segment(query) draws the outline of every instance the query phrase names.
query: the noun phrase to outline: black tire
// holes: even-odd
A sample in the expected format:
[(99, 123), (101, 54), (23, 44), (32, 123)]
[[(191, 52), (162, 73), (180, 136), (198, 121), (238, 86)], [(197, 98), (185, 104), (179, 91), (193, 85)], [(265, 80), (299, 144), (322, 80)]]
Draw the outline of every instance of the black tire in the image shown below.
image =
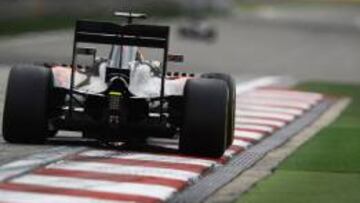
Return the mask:
[(218, 157), (222, 156), (226, 148), (227, 127), (229, 91), (227, 85), (224, 81), (211, 79), (198, 79), (191, 79), (187, 81), (184, 91), (184, 115), (183, 124), (180, 137), (180, 152), (191, 155), (211, 157)]
[(235, 121), (236, 101), (236, 87), (234, 79), (229, 75), (221, 73), (207, 73), (200, 76), (203, 78), (208, 78), (219, 79), (225, 81), (227, 84), (229, 89), (229, 93), (230, 97), (228, 107), (228, 126), (227, 133), (228, 131), (227, 140), (227, 147), (231, 146), (233, 142), (234, 138)]
[(44, 142), (48, 136), (53, 132), (48, 129), (48, 117), (50, 110), (50, 95), (53, 87), (52, 83), (53, 79), (50, 69), (43, 67), (29, 65), (27, 66), (17, 66), (11, 69), (9, 76), (6, 96), (4, 108), (3, 123), (3, 136), (6, 141), (11, 143), (34, 144), (38, 144)]

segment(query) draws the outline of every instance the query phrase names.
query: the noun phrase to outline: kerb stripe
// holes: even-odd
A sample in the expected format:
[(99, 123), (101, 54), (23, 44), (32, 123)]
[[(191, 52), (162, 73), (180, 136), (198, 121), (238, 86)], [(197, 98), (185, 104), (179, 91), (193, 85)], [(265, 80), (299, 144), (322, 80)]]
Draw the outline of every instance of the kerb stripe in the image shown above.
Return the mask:
[(94, 162), (85, 162), (65, 161), (67, 162), (51, 165), (47, 168), (63, 169), (68, 170), (78, 170), (88, 172), (88, 171), (93, 172), (98, 172), (100, 171), (105, 174), (109, 173), (112, 174), (130, 175), (147, 176), (154, 177), (167, 178), (177, 180), (187, 181), (190, 179), (196, 178), (201, 174), (192, 172), (180, 170), (151, 167), (134, 166), (130, 166), (115, 164), (104, 163)]
[(92, 192), (102, 192), (110, 194), (130, 195), (146, 197), (163, 200), (170, 196), (176, 189), (172, 187), (165, 186), (144, 184), (138, 183), (118, 182), (99, 180), (93, 180), (69, 177), (47, 176), (31, 174), (21, 177), (17, 178), (11, 181), (13, 183), (20, 184), (24, 184), (48, 187), (55, 187), (78, 190), (82, 190)]
[(200, 173), (207, 169), (207, 167), (198, 165), (179, 163), (171, 163), (154, 161), (138, 160), (132, 159), (112, 158), (100, 158), (102, 159), (83, 156), (76, 156), (78, 157), (74, 157), (70, 160), (79, 161), (83, 161), (104, 163), (117, 164), (133, 166), (153, 167), (160, 168), (175, 169), (193, 172)]
[(105, 150), (91, 150), (82, 153), (79, 155), (85, 156), (103, 158), (114, 158), (129, 159), (136, 160), (153, 161), (171, 163), (178, 163), (198, 165), (202, 166), (206, 166), (208, 167), (216, 163), (215, 161), (207, 159), (204, 159), (192, 157), (186, 157), (178, 155), (172, 154), (157, 154), (137, 153), (133, 153), (121, 152)]
[(67, 202), (74, 203), (134, 203), (134, 201), (106, 200), (98, 199), (87, 197), (81, 197), (69, 196), (54, 194), (41, 193), (27, 192), (18, 191), (2, 190), (0, 189), (1, 198), (1, 202), (12, 203), (33, 203), (46, 202), (57, 203), (69, 203)]
[(66, 177), (80, 178), (94, 180), (101, 180), (117, 182), (129, 182), (146, 184), (159, 185), (176, 188), (179, 189), (183, 188), (186, 184), (186, 182), (177, 180), (162, 178), (158, 177), (158, 178), (153, 177), (141, 176), (128, 175), (110, 174), (106, 174), (99, 172), (89, 172), (73, 170), (53, 169), (42, 168), (37, 170), (32, 174), (53, 176)]
[(236, 117), (235, 119), (235, 123), (238, 124), (246, 124), (259, 125), (272, 127), (276, 129), (280, 128), (286, 125), (286, 122), (282, 121), (273, 120), (257, 118), (241, 117)]
[[(29, 184), (3, 183), (5, 184), (0, 184), (0, 189), (3, 190), (34, 193), (47, 194), (51, 194), (68, 196), (79, 197), (84, 197), (96, 199), (103, 200), (122, 201), (151, 203), (160, 202), (161, 200), (156, 198), (146, 197), (138, 195), (133, 195), (117, 194), (105, 192), (98, 192), (82, 190), (62, 188), (58, 187), (42, 186), (33, 185)], [(40, 202), (45, 200), (43, 199), (37, 201)]]

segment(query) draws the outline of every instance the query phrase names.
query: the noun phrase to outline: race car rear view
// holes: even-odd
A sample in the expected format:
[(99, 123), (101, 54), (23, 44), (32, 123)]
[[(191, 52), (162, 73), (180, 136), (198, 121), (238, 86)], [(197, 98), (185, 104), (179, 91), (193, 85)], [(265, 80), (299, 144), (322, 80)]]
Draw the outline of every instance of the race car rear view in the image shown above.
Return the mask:
[[(102, 142), (140, 142), (145, 140), (149, 137), (179, 138), (179, 149), (181, 153), (198, 156), (219, 157), (233, 141), (235, 100), (235, 87), (233, 79), (229, 75), (218, 73), (211, 73), (195, 75), (185, 73), (175, 77), (167, 75), (167, 60), (180, 60), (181, 56), (168, 55), (169, 39), (169, 26), (132, 24), (134, 18), (145, 18), (145, 14), (140, 14), (117, 12), (116, 15), (128, 19), (126, 24), (118, 24), (110, 22), (77, 21), (75, 31), (72, 64), (68, 66), (54, 64), (41, 66), (37, 65), (24, 65), (13, 67), (9, 75), (3, 119), (3, 138), (10, 143), (42, 143), (62, 130), (82, 132), (84, 138), (96, 139)], [(163, 51), (163, 62), (145, 60), (141, 52), (141, 47), (152, 48)], [(96, 57), (97, 49), (80, 46), (85, 43), (110, 45), (111, 49), (107, 59)], [(78, 56), (89, 56), (95, 60), (91, 66), (82, 66), (78, 64)]]

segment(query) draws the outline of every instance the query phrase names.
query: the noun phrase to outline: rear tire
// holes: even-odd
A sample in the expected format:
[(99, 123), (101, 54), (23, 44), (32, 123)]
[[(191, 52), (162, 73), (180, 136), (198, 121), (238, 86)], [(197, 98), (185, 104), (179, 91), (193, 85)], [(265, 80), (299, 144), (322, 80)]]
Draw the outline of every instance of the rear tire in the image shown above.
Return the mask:
[(180, 151), (186, 154), (211, 157), (218, 157), (222, 156), (226, 148), (228, 108), (229, 92), (227, 85), (224, 81), (211, 79), (189, 79), (185, 85), (184, 96), (184, 117), (182, 130), (180, 138)]
[(48, 127), (48, 119), (51, 105), (50, 102), (51, 92), (53, 87), (52, 82), (53, 80), (51, 70), (43, 67), (29, 65), (27, 66), (17, 66), (11, 69), (9, 76), (6, 96), (4, 108), (3, 123), (3, 136), (6, 141), (11, 143), (36, 144), (44, 142), (48, 136), (52, 133)]
[(234, 138), (235, 121), (236, 101), (236, 87), (234, 79), (229, 75), (221, 73), (207, 73), (200, 76), (203, 78), (209, 78), (222, 80), (226, 82), (228, 86), (229, 90), (229, 95), (230, 97), (228, 105), (228, 125), (227, 134), (227, 147), (231, 146), (233, 142)]

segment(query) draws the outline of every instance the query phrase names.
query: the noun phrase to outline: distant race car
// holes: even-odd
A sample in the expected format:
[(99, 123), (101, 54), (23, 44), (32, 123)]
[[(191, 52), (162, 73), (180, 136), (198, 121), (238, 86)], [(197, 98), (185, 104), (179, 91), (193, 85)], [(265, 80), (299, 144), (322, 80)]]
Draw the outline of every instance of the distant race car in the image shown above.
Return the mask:
[(180, 26), (178, 30), (179, 35), (184, 38), (192, 39), (201, 40), (209, 42), (214, 42), (217, 38), (217, 31), (215, 27), (211, 25), (208, 21), (198, 19), (194, 19), (181, 25)]
[[(235, 101), (235, 87), (233, 79), (229, 75), (218, 73), (209, 73), (197, 75), (185, 73), (179, 74), (167, 73), (167, 61), (182, 61), (182, 56), (168, 54), (170, 28), (166, 26), (132, 24), (134, 18), (145, 18), (146, 14), (140, 14), (117, 12), (117, 16), (127, 18), (129, 23), (122, 25), (110, 22), (76, 21), (72, 65), (20, 65), (12, 68), (9, 77), (3, 119), (3, 136), (6, 141), (12, 143), (44, 143), (48, 138), (56, 136), (58, 130), (75, 131), (81, 131), (84, 138), (96, 139), (105, 143), (143, 141), (149, 137), (179, 138), (179, 149), (181, 153), (199, 156), (220, 157), (233, 141)], [(163, 62), (146, 60), (142, 57), (140, 47), (154, 48), (163, 50)], [(96, 57), (97, 49), (82, 47), (83, 43), (91, 43), (111, 45), (110, 56), (106, 59)], [(77, 64), (77, 58), (82, 55), (94, 57), (94, 65), (83, 67)]]

